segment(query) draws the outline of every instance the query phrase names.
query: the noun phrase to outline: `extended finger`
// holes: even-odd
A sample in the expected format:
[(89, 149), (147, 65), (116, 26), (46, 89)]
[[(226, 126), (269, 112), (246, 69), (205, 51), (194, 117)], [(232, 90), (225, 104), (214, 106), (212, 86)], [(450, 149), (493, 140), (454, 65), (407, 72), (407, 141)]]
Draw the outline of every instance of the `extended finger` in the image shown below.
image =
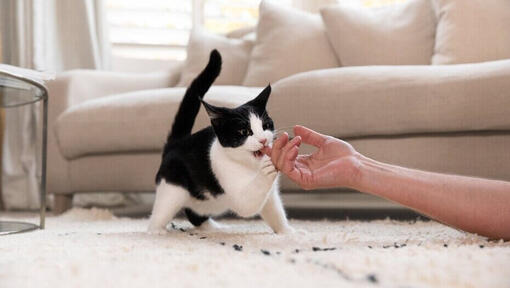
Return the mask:
[(294, 134), (302, 137), (303, 142), (312, 145), (316, 147), (321, 147), (328, 137), (308, 128), (304, 127), (305, 126), (296, 125), (294, 128)]
[(295, 162), (299, 152), (299, 150), (298, 146), (293, 146), (284, 157), (284, 161), (282, 166), (281, 171), (285, 173), (290, 173), (295, 167), (296, 162)]
[(271, 154), (271, 159), (274, 165), (278, 168), (276, 165), (281, 153), (281, 149), (288, 143), (289, 137), (287, 133), (285, 131), (278, 139), (273, 142)]
[(300, 136), (296, 136), (285, 145), (281, 150), (281, 152), (278, 158), (276, 166), (280, 171), (283, 166), (285, 159), (286, 155), (292, 148), (300, 145), (301, 143), (301, 138)]

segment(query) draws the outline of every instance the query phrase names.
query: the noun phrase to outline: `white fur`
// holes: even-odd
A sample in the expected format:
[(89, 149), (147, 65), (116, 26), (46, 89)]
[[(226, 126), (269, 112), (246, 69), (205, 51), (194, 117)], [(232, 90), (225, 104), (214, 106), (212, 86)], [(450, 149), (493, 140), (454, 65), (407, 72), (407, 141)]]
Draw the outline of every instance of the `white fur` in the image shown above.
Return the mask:
[[(208, 200), (202, 201), (189, 196), (189, 193), (179, 186), (168, 184), (163, 179), (158, 187), (154, 206), (149, 227), (149, 231), (161, 232), (177, 211), (183, 207), (188, 207), (200, 214), (213, 215), (218, 215), (230, 210), (243, 217), (250, 217), (260, 213), (265, 222), (277, 233), (286, 233), (294, 230), (288, 225), (286, 217), (279, 195), (277, 176), (278, 174), (269, 157), (265, 156), (257, 158), (252, 154), (265, 146), (260, 142), (265, 139), (265, 145), (269, 145), (272, 141), (273, 133), (269, 130), (264, 130), (261, 119), (254, 114), (250, 114), (250, 125), (253, 135), (249, 136), (242, 146), (234, 148), (223, 147), (216, 138), (210, 147), (210, 156), (212, 169), (225, 193), (215, 198), (211, 195), (206, 195)], [(212, 221), (209, 226), (216, 226)]]
[(262, 218), (272, 229), (278, 233), (283, 233), (294, 232), (294, 229), (288, 225), (287, 219), (285, 216), (285, 212), (278, 192), (277, 181), (274, 187), (266, 203), (262, 209), (260, 213)]
[(151, 233), (161, 234), (166, 232), (166, 226), (168, 223), (190, 198), (189, 193), (182, 187), (167, 183), (163, 178), (156, 189), (156, 196), (150, 220), (149, 231)]

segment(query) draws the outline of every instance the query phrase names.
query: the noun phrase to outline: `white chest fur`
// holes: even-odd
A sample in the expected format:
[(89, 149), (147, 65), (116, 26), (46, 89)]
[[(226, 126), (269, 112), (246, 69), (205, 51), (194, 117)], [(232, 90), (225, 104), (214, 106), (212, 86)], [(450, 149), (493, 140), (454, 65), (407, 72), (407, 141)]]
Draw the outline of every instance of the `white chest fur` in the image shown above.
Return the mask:
[(250, 152), (239, 150), (240, 149), (225, 148), (220, 145), (217, 139), (213, 143), (210, 150), (211, 167), (218, 181), (225, 191), (226, 194), (232, 193), (239, 190), (254, 178), (259, 170), (260, 160), (252, 156)]
[(230, 203), (231, 196), (238, 197), (238, 193), (257, 175), (259, 168), (260, 160), (245, 152), (237, 152), (233, 149), (229, 151), (222, 147), (216, 139), (213, 143), (210, 150), (211, 167), (220, 185), (224, 190), (224, 194), (214, 197), (208, 193), (206, 193), (207, 200), (199, 200), (191, 198), (186, 206), (201, 214), (208, 215), (216, 215), (224, 213), (231, 208), (232, 203)]

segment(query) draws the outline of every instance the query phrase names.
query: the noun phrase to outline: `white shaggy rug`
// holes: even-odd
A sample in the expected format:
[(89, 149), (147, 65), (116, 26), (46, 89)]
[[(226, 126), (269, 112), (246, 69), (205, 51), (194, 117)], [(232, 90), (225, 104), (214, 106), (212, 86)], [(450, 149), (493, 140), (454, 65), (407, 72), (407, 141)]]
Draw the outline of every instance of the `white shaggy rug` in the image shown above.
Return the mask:
[(271, 234), (269, 229), (260, 221), (229, 220), (225, 222), (231, 227), (221, 232), (204, 232), (193, 229), (186, 220), (175, 220), (169, 235), (155, 236), (145, 234), (147, 219), (116, 218), (104, 210), (74, 209), (64, 215), (47, 219), (47, 229), (28, 233), (0, 236), (0, 287), (258, 287), (492, 287), (510, 287), (510, 242), (488, 241), (482, 237), (457, 231), (435, 222), (400, 222), (388, 220), (367, 222), (351, 221), (328, 222), (324, 221), (292, 221), (292, 226), (308, 232), (282, 236)]

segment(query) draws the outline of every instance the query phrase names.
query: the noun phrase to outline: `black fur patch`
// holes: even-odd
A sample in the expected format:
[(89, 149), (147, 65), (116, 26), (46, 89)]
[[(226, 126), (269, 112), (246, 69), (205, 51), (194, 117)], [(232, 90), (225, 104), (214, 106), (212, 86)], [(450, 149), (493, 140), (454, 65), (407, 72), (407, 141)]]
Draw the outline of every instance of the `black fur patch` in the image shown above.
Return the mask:
[(162, 178), (168, 183), (181, 186), (189, 192), (192, 197), (201, 200), (208, 200), (203, 192), (209, 191), (213, 197), (225, 193), (212, 172), (209, 154), (210, 145), (215, 138), (212, 128), (208, 127), (192, 135), (181, 138), (180, 140), (167, 143), (168, 151), (163, 157), (162, 162), (156, 177), (156, 182), (158, 185)]
[(199, 215), (192, 210), (188, 208), (185, 208), (184, 211), (186, 216), (190, 222), (191, 223), (196, 227), (198, 227), (210, 218), (208, 217)]

